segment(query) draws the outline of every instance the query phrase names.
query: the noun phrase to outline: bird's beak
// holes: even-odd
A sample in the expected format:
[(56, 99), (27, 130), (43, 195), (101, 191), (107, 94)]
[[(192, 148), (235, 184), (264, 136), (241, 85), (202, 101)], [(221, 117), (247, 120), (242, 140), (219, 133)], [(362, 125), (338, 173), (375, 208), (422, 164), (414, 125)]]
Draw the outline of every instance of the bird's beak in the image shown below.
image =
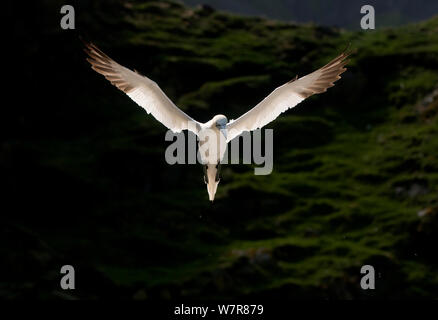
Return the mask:
[(227, 138), (227, 134), (226, 125), (219, 125), (215, 126), (217, 127), (219, 131), (223, 134), (224, 137)]

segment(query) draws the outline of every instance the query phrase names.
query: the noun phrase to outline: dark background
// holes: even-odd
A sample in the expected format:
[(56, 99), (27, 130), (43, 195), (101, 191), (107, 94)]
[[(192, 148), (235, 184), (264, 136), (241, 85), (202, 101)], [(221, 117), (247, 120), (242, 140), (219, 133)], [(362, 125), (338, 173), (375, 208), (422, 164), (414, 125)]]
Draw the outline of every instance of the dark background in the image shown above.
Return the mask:
[(216, 9), (244, 15), (257, 16), (301, 23), (313, 23), (317, 25), (335, 26), (355, 30), (360, 30), (360, 19), (364, 16), (360, 12), (360, 8), (365, 5), (372, 5), (375, 10), (377, 27), (399, 26), (411, 22), (417, 22), (431, 17), (438, 12), (438, 2), (431, 0), (419, 0), (415, 1), (407, 0), (312, 0), (305, 1), (299, 0), (276, 0), (272, 1), (258, 0), (184, 0), (183, 2), (189, 5), (194, 6), (201, 4), (207, 4)]
[[(47, 0), (25, 4), (7, 1), (3, 11), (8, 28), (4, 40), (5, 89), (0, 120), (0, 192), (1, 196), (0, 251), (0, 298), (5, 299), (231, 299), (240, 298), (281, 299), (304, 298), (337, 299), (411, 298), (422, 299), (437, 298), (438, 164), (438, 25), (437, 10), (421, 15), (403, 9), (405, 21), (426, 19), (417, 23), (385, 28), (380, 20), (375, 31), (354, 31), (312, 24), (303, 25), (219, 12), (205, 5), (191, 8), (172, 1), (72, 1), (76, 14), (76, 30), (61, 30), (60, 25), (62, 1)], [(79, 36), (93, 41), (118, 62), (153, 78), (176, 104), (200, 122), (222, 113), (233, 119), (249, 109), (276, 87), (296, 76), (309, 73), (335, 57), (349, 42), (356, 50), (342, 79), (329, 92), (308, 99), (267, 126), (274, 129), (274, 172), (268, 176), (255, 176), (252, 165), (226, 165), (214, 204), (209, 202), (200, 165), (168, 165), (165, 161), (165, 128), (88, 66)], [(76, 271), (76, 290), (63, 292), (59, 286), (61, 265), (72, 264)], [(376, 269), (376, 290), (360, 290), (360, 268), (367, 263)], [(308, 21), (306, 14), (299, 20), (291, 8), (290, 16), (271, 16), (285, 20)], [(359, 24), (358, 5), (353, 22)], [(431, 9), (436, 1), (424, 2)]]

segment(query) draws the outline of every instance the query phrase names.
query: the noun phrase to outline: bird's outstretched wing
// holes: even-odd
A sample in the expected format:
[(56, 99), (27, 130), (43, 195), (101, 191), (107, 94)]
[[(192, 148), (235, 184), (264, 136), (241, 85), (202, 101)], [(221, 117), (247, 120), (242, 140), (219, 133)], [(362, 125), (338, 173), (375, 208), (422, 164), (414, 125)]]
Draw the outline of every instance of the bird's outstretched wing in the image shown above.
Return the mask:
[(165, 94), (155, 82), (146, 77), (119, 64), (106, 55), (93, 44), (85, 44), (85, 51), (88, 55), (87, 61), (91, 64), (93, 70), (101, 74), (114, 85), (129, 96), (133, 100), (151, 114), (166, 127), (174, 132), (179, 132), (186, 129), (193, 131), (196, 135), (199, 130), (199, 123), (194, 120), (176, 106)]
[(243, 132), (255, 130), (266, 125), (278, 117), (282, 113), (295, 106), (308, 97), (314, 94), (325, 92), (328, 88), (333, 86), (335, 81), (340, 79), (340, 75), (347, 69), (343, 67), (349, 62), (346, 59), (350, 53), (344, 52), (321, 68), (301, 78), (296, 78), (277, 88), (263, 100), (253, 108), (241, 116), (236, 120), (232, 120), (227, 126), (228, 131), (227, 140), (230, 141)]

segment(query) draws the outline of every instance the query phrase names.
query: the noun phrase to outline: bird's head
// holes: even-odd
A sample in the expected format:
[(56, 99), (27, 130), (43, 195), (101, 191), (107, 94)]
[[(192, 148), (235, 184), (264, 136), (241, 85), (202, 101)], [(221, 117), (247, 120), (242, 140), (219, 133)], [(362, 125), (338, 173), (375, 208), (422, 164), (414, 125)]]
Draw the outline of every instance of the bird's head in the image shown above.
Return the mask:
[(218, 129), (223, 129), (225, 128), (227, 123), (228, 123), (228, 119), (223, 115), (216, 115), (213, 120), (215, 124)]

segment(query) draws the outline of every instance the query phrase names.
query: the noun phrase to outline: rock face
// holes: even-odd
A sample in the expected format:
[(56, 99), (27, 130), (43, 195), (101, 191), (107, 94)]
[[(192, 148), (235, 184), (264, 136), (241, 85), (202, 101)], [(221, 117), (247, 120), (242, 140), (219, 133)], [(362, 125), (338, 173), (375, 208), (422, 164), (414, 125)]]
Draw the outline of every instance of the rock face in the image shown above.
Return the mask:
[[(5, 104), (0, 119), (0, 190), (2, 197), (0, 232), (0, 298), (63, 299), (164, 299), (303, 298), (436, 298), (438, 279), (436, 210), (438, 190), (438, 126), (436, 85), (438, 81), (438, 19), (434, 19), (400, 29), (377, 30), (372, 33), (342, 32), (335, 28), (302, 25), (231, 15), (205, 8), (192, 9), (172, 1), (85, 2), (77, 16), (77, 31), (65, 33), (52, 13), (59, 12), (58, 1), (33, 2), (32, 9), (14, 16), (14, 48), (6, 51), (13, 56), (4, 67), (13, 69), (11, 83), (33, 85), (13, 85), (9, 91), (17, 105)], [(207, 200), (201, 167), (168, 164), (164, 160), (166, 129), (89, 68), (76, 33), (86, 35), (115, 60), (154, 79), (174, 102), (200, 122), (219, 112), (235, 119), (270, 93), (275, 87), (326, 63), (351, 41), (357, 50), (342, 79), (334, 87), (287, 112), (268, 127), (274, 129), (274, 172), (267, 176), (255, 176), (252, 165), (224, 165), (223, 178), (214, 205)], [(75, 266), (78, 291), (59, 291), (60, 268), (67, 263)], [(378, 290), (365, 292), (359, 287), (362, 265), (374, 265)]]

